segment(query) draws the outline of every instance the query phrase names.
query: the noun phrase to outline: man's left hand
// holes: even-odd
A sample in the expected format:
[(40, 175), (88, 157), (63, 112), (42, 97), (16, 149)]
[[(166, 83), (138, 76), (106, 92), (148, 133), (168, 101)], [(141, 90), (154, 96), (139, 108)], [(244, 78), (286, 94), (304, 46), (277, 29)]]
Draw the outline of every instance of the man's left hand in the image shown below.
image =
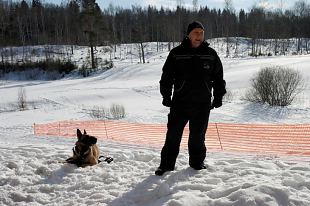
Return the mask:
[(221, 98), (215, 97), (211, 105), (211, 109), (216, 108), (218, 108), (222, 106), (222, 96)]

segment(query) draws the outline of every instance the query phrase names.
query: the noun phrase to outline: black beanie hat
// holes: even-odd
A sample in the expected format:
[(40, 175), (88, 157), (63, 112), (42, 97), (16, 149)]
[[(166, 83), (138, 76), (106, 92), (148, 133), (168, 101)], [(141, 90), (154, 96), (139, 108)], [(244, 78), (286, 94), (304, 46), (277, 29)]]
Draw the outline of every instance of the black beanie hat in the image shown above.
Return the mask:
[(199, 21), (195, 21), (191, 23), (188, 25), (187, 31), (187, 35), (189, 35), (189, 34), (192, 30), (196, 28), (200, 28), (204, 30), (204, 28), (202, 24), (202, 23), (199, 22)]

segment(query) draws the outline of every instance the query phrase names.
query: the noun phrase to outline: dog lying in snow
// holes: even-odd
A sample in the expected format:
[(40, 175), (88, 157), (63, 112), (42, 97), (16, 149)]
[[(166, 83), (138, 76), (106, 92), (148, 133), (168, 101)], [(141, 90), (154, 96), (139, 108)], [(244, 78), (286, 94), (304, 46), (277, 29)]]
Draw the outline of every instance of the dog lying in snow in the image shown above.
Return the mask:
[[(100, 158), (105, 157), (103, 156), (99, 156), (100, 152), (98, 146), (96, 145), (97, 141), (97, 138), (93, 136), (88, 135), (84, 129), (84, 131), (83, 135), (82, 133), (78, 128), (77, 131), (77, 137), (78, 141), (75, 143), (75, 147), (73, 147), (73, 156), (67, 159), (66, 162), (68, 163), (75, 164), (79, 167), (93, 166), (101, 162)], [(110, 157), (106, 157), (104, 161), (105, 161), (109, 163), (114, 159)]]

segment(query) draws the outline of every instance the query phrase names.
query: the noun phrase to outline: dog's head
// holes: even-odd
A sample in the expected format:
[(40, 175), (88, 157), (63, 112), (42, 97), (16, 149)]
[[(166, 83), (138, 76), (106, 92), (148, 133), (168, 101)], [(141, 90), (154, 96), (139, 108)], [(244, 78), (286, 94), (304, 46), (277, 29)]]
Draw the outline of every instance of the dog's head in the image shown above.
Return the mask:
[(84, 129), (84, 133), (82, 135), (82, 133), (78, 128), (77, 130), (77, 134), (78, 142), (81, 142), (82, 143), (90, 146), (97, 143), (97, 138), (93, 136), (88, 135)]
[(73, 150), (74, 154), (75, 155), (80, 156), (78, 157), (83, 158), (85, 157), (90, 153), (91, 149), (90, 149), (92, 145), (96, 144), (97, 140), (97, 138), (93, 136), (88, 135), (84, 129), (84, 131), (83, 135), (82, 133), (78, 128), (77, 130), (77, 135), (78, 141), (77, 141)]

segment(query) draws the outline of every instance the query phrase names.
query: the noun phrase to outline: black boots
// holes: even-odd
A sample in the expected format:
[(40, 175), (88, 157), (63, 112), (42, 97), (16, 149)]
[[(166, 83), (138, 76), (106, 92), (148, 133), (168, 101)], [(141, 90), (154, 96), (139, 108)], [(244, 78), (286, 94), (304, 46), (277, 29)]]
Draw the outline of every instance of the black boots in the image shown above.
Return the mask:
[(196, 170), (208, 169), (207, 168), (207, 166), (202, 163), (203, 164), (197, 165), (190, 165), (190, 167)]
[[(158, 167), (156, 171), (155, 170), (155, 175), (160, 176), (162, 176), (165, 172), (172, 171), (174, 170), (172, 169), (167, 169), (159, 167)], [(197, 165), (191, 165), (189, 166), (195, 170), (200, 170), (207, 169), (207, 166), (206, 165), (202, 163), (203, 164)]]
[(165, 172), (169, 171), (173, 171), (169, 169), (166, 169), (158, 167), (156, 171), (155, 170), (155, 175), (160, 176), (162, 176)]

